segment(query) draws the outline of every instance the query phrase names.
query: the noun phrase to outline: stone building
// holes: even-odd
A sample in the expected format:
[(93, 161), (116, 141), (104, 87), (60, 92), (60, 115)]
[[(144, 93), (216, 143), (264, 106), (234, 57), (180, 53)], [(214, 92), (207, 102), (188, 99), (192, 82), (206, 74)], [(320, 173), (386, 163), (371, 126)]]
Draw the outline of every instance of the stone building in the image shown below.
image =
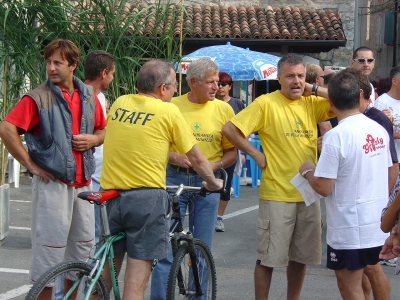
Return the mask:
[(359, 45), (365, 45), (373, 50), (376, 59), (375, 68), (372, 76), (375, 78), (381, 78), (388, 77), (390, 70), (392, 67), (400, 64), (399, 41), (400, 43), (399, 32), (400, 34), (399, 22), (400, 18), (399, 1), (375, 0), (368, 1), (364, 0), (359, 0), (356, 13), (358, 16), (358, 21), (359, 23), (355, 32), (356, 37), (355, 42)]

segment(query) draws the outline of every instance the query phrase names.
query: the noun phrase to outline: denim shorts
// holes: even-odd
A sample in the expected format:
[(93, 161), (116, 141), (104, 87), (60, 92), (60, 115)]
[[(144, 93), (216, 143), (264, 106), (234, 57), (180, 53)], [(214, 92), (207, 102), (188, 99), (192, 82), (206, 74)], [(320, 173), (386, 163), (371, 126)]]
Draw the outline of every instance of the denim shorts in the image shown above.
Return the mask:
[(169, 238), (169, 228), (170, 220), (168, 214), (169, 206), (167, 193), (164, 189), (146, 188), (139, 188), (126, 191), (120, 191), (119, 197), (107, 203), (107, 209), (111, 234), (115, 234), (125, 231), (127, 238), (114, 243), (114, 249), (116, 255), (126, 251), (130, 258), (140, 260), (150, 260), (167, 257)]
[(368, 265), (375, 265), (380, 261), (379, 256), (382, 246), (375, 247), (371, 248), (361, 249), (347, 249), (337, 250), (327, 245), (327, 268), (334, 270), (339, 270), (347, 268), (349, 270), (358, 270), (364, 268)]

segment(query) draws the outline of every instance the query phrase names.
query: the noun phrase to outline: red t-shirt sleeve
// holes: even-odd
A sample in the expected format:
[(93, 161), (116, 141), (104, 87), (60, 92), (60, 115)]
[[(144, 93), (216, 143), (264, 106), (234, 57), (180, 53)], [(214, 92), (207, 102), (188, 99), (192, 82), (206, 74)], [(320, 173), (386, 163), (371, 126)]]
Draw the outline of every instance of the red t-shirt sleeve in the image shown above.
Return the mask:
[(29, 96), (24, 96), (16, 105), (11, 111), (5, 118), (5, 122), (6, 121), (14, 125), (18, 128), (19, 134), (24, 134), (28, 131), (32, 130), (34, 135), (37, 135), (40, 131), (40, 118), (39, 111), (37, 107), (36, 102)]
[(105, 119), (103, 110), (96, 94), (95, 98), (96, 102), (95, 117), (94, 131), (104, 129), (106, 126), (106, 119)]

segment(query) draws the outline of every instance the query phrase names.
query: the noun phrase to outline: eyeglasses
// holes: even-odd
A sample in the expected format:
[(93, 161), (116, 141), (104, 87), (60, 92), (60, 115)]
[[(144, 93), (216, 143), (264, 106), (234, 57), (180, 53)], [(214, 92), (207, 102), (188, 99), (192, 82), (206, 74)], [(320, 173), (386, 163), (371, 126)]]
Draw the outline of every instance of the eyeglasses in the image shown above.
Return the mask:
[(220, 86), (224, 87), (228, 85), (228, 83), (222, 82), (218, 82), (218, 86)]
[(370, 64), (376, 60), (373, 58), (366, 59), (364, 58), (356, 58), (358, 59), (353, 59), (353, 61), (357, 61), (358, 63), (362, 64), (366, 62), (369, 64)]
[[(176, 84), (173, 84), (176, 88), (177, 87), (179, 86), (179, 83), (177, 82), (174, 83)], [(165, 83), (165, 85), (173, 85), (171, 84), (173, 83)], [(161, 86), (161, 85), (160, 84), (160, 86)]]

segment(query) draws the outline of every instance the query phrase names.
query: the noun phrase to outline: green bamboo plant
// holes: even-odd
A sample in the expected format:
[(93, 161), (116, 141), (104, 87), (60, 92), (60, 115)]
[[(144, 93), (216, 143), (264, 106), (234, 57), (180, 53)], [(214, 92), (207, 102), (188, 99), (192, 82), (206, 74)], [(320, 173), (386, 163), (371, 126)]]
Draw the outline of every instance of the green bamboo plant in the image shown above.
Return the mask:
[[(83, 79), (83, 64), (86, 56), (90, 51), (98, 49), (107, 51), (114, 55), (117, 61), (116, 66), (115, 78), (107, 93), (107, 98), (111, 103), (120, 95), (135, 92), (135, 75), (140, 67), (147, 59), (158, 58), (173, 62), (180, 59), (179, 49), (181, 41), (174, 36), (174, 27), (181, 14), (176, 12), (176, 5), (166, 1), (150, 4), (137, 0), (79, 0), (75, 1), (59, 0), (3, 0), (0, 5), (0, 122), (22, 96), (28, 91), (46, 80), (45, 64), (43, 58), (43, 49), (52, 39), (61, 38), (72, 40), (80, 49), (82, 54), (82, 61), (75, 72), (75, 76)], [(7, 153), (0, 141), (0, 168), (1, 180), (0, 185), (4, 182)]]

